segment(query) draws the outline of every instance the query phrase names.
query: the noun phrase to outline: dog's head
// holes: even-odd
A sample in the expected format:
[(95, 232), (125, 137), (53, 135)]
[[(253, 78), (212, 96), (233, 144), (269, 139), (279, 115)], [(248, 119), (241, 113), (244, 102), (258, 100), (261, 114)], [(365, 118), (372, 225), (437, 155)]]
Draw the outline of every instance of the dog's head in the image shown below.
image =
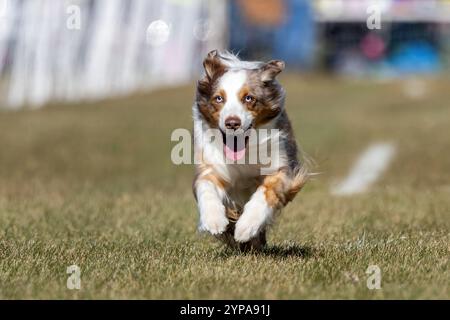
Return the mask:
[(257, 128), (269, 122), (277, 116), (282, 110), (284, 102), (284, 91), (275, 78), (284, 68), (284, 62), (277, 60), (273, 60), (266, 63), (241, 61), (234, 55), (227, 53), (220, 53), (215, 50), (208, 54), (203, 63), (205, 71), (204, 77), (198, 81), (197, 92), (197, 106), (200, 113), (211, 128), (217, 128), (224, 132), (231, 134), (235, 131), (246, 131), (251, 128)]
[(204, 77), (198, 81), (196, 103), (199, 112), (211, 129), (219, 129), (222, 134), (225, 155), (233, 160), (242, 158), (249, 140), (247, 134), (251, 128), (257, 129), (269, 123), (281, 113), (284, 106), (284, 90), (275, 78), (284, 68), (284, 62), (277, 60), (273, 60), (266, 63), (241, 61), (235, 56), (229, 53), (220, 53), (215, 50), (208, 54), (203, 63), (205, 71)]

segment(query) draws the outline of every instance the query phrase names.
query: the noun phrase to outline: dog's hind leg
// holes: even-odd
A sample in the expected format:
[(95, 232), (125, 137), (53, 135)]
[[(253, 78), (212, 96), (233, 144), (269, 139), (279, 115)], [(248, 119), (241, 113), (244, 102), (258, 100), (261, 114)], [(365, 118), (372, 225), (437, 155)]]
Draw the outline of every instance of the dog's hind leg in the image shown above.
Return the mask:
[(226, 231), (218, 235), (216, 235), (214, 236), (229, 247), (236, 249), (238, 246), (237, 242), (234, 239), (234, 224), (230, 223), (228, 226)]
[(249, 241), (244, 243), (238, 243), (240, 251), (250, 251), (254, 250), (258, 251), (262, 249), (266, 246), (267, 242), (266, 235), (266, 230), (264, 229), (257, 236), (253, 238)]
[(251, 239), (250, 241), (242, 243), (238, 242), (234, 239), (234, 235), (235, 223), (230, 223), (230, 224), (225, 232), (219, 235), (216, 235), (216, 238), (225, 243), (228, 247), (244, 252), (255, 250), (260, 250), (265, 247), (267, 243), (266, 235), (266, 231), (264, 228), (259, 234), (259, 235)]
[(247, 242), (241, 243), (236, 241), (234, 237), (235, 227), (237, 221), (241, 214), (242, 210), (237, 209), (232, 209), (227, 207), (226, 210), (227, 217), (230, 222), (227, 227), (226, 231), (220, 234), (215, 237), (230, 247), (244, 252), (254, 250), (260, 250), (267, 244), (266, 233), (266, 228), (262, 229), (258, 235)]

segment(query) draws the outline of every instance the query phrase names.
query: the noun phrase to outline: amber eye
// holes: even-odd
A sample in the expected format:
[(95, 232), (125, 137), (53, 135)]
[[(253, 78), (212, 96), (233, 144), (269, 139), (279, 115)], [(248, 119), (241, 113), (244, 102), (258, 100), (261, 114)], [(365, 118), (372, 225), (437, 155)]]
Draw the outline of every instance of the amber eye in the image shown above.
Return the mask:
[(244, 99), (244, 100), (246, 103), (250, 103), (254, 101), (254, 97), (250, 95), (246, 95)]
[(217, 96), (216, 95), (215, 100), (217, 103), (222, 103), (224, 100), (222, 96)]

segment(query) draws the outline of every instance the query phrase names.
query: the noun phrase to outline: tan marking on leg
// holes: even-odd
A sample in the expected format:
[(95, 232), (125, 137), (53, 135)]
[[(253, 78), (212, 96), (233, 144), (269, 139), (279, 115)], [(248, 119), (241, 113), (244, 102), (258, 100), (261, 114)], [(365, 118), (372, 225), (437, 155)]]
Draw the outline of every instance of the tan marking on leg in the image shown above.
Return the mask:
[(286, 204), (285, 193), (285, 187), (287, 178), (285, 172), (280, 171), (273, 175), (267, 176), (264, 180), (263, 185), (265, 188), (265, 194), (266, 200), (269, 206), (273, 208), (280, 208)]
[(240, 216), (241, 216), (242, 212), (242, 210), (240, 210), (232, 208), (227, 207), (226, 210), (226, 215), (229, 220), (234, 223), (236, 223)]
[(270, 207), (278, 209), (286, 205), (293, 200), (296, 195), (302, 188), (305, 184), (307, 180), (307, 174), (305, 170), (299, 170), (291, 175), (287, 172), (283, 170), (279, 170), (277, 174), (270, 175), (265, 178), (263, 182), (263, 186), (265, 187), (265, 195), (267, 203)]
[(194, 182), (194, 187), (198, 180), (206, 180), (210, 181), (219, 188), (224, 189), (228, 186), (228, 182), (218, 175), (215, 171), (213, 167), (213, 166), (206, 164), (198, 164), (196, 168), (196, 176)]
[(192, 187), (195, 198), (197, 202), (197, 197), (195, 189), (198, 182), (202, 180), (207, 180), (211, 182), (216, 186), (221, 189), (225, 189), (228, 183), (218, 175), (216, 173), (211, 165), (201, 163), (196, 165), (196, 173), (193, 182)]

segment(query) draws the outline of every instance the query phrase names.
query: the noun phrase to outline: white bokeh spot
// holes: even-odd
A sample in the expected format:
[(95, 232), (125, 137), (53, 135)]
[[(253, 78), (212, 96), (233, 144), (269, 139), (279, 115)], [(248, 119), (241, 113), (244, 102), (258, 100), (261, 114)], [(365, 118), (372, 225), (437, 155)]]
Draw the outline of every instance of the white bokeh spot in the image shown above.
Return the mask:
[(198, 40), (203, 41), (207, 41), (213, 34), (213, 30), (211, 21), (207, 19), (201, 19), (203, 20), (198, 20), (195, 24), (193, 30), (194, 37)]
[(152, 46), (160, 46), (166, 43), (170, 37), (170, 33), (171, 27), (168, 23), (163, 20), (155, 20), (148, 26), (146, 34), (146, 42)]

